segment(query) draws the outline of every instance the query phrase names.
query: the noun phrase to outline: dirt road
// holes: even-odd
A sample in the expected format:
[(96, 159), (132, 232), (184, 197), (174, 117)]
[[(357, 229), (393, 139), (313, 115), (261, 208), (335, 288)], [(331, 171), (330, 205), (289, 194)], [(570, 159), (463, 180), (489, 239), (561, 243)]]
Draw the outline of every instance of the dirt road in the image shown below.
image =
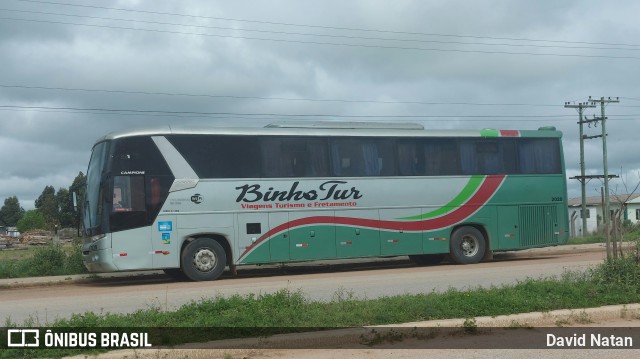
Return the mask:
[(10, 318), (15, 324), (30, 320), (45, 325), (57, 318), (68, 318), (74, 313), (95, 312), (128, 313), (141, 309), (156, 308), (164, 310), (173, 310), (187, 303), (217, 296), (244, 295), (252, 293), (273, 293), (283, 289), (300, 290), (311, 300), (329, 301), (338, 293), (345, 293), (356, 298), (373, 298), (410, 293), (414, 294), (446, 291), (451, 288), (463, 289), (513, 284), (524, 279), (560, 275), (567, 270), (582, 270), (601, 261), (605, 255), (601, 252), (588, 252), (580, 253), (566, 252), (514, 257), (509, 256), (499, 257), (494, 261), (465, 266), (446, 264), (428, 267), (421, 267), (402, 262), (394, 266), (371, 264), (364, 270), (360, 267), (335, 270), (321, 266), (298, 270), (291, 269), (288, 273), (272, 274), (262, 271), (211, 282), (174, 282), (163, 276), (115, 279), (107, 281), (93, 279), (78, 281), (69, 281), (64, 285), (15, 287), (0, 291), (1, 312), (0, 319)]

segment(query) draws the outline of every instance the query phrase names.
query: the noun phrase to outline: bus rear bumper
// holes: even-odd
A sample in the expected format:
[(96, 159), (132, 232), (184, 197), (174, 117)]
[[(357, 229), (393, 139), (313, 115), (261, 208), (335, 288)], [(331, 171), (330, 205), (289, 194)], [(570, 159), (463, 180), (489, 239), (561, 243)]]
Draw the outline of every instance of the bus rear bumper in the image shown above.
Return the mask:
[(118, 270), (113, 261), (113, 253), (111, 248), (105, 248), (107, 249), (102, 249), (83, 252), (82, 259), (83, 257), (83, 263), (87, 269), (91, 272), (113, 272)]

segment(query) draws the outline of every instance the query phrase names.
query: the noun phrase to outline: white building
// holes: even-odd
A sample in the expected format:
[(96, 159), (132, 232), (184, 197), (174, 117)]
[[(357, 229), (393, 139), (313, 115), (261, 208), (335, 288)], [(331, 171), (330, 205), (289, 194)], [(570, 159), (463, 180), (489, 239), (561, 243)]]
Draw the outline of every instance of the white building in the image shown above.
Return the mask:
[(16, 227), (8, 227), (0, 226), (0, 235), (4, 236), (15, 237), (17, 237), (16, 238), (20, 236), (20, 234)]
[[(617, 211), (623, 211), (620, 217), (622, 221), (629, 220), (632, 224), (640, 223), (640, 194), (624, 194), (620, 195), (610, 195), (610, 214), (612, 218)], [(599, 196), (586, 198), (586, 204), (587, 234), (590, 234), (598, 230), (603, 223), (603, 213), (602, 198)], [(581, 198), (571, 198), (568, 202), (568, 211), (570, 223), (571, 237), (582, 236)]]

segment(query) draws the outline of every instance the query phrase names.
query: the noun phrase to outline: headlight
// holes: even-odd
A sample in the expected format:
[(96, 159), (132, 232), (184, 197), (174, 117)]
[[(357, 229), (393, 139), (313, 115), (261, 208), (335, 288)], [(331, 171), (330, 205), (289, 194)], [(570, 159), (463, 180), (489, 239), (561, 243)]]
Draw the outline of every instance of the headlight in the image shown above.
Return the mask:
[(91, 238), (91, 242), (95, 242), (102, 239), (106, 237), (106, 235), (104, 234), (99, 234), (101, 235), (92, 236)]

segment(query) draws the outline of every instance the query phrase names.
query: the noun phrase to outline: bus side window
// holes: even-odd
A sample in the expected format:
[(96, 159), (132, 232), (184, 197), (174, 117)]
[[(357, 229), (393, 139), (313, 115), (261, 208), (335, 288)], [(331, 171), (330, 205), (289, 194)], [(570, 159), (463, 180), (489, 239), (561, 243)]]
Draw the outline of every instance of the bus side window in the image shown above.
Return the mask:
[(122, 193), (122, 189), (119, 187), (114, 187), (113, 196), (113, 207), (115, 212), (117, 207), (118, 208), (122, 208), (123, 207), (122, 200), (123, 202)]
[(502, 158), (498, 144), (496, 141), (478, 141), (476, 144), (476, 148), (479, 171), (483, 174), (497, 174), (504, 173)]
[(365, 138), (340, 138), (338, 139), (333, 139), (330, 146), (333, 165), (333, 175), (338, 176), (369, 177), (370, 176), (388, 176), (395, 175), (396, 171), (395, 166), (393, 141), (385, 139)]
[(144, 176), (114, 176), (113, 201), (112, 212), (117, 212), (146, 211), (145, 196)]
[(328, 162), (326, 146), (326, 142), (319, 139), (291, 137), (270, 137), (261, 139), (262, 165), (262, 175), (267, 178), (289, 177), (299, 178), (319, 176), (324, 176), (328, 175)]
[(527, 174), (558, 174), (562, 173), (562, 167), (560, 161), (561, 156), (557, 139), (543, 139), (528, 138), (519, 140), (518, 153), (520, 169), (520, 173)]
[(306, 173), (309, 177), (330, 176), (327, 142), (326, 140), (318, 139), (310, 139), (306, 141), (308, 158), (306, 164), (307, 168)]
[(459, 175), (460, 171), (458, 159), (458, 153), (455, 141), (450, 138), (429, 138), (422, 141), (422, 151), (424, 158), (424, 174), (428, 176)]
[(290, 177), (291, 175), (290, 166), (287, 166), (289, 159), (284, 157), (285, 154), (283, 153), (280, 138), (264, 138), (261, 142), (262, 166), (262, 175), (267, 178), (286, 177)]
[(418, 144), (409, 142), (407, 143), (398, 143), (398, 168), (401, 176), (423, 176), (425, 171), (424, 162), (424, 151), (418, 151)]

